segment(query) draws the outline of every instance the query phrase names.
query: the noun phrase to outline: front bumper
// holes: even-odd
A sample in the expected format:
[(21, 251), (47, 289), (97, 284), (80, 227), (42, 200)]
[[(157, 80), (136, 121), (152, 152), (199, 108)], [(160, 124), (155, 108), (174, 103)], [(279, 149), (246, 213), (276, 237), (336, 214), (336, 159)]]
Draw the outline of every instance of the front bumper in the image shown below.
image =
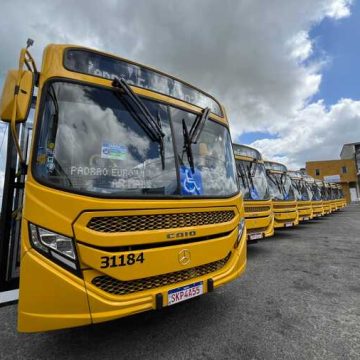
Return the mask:
[(299, 221), (306, 221), (312, 219), (314, 216), (312, 206), (311, 207), (311, 202), (299, 202), (298, 205)]
[[(257, 240), (253, 238), (252, 237), (252, 236), (257, 235), (262, 236), (259, 238), (264, 238), (269, 237), (274, 235), (274, 217), (273, 213), (270, 214), (264, 217), (248, 218), (245, 219), (248, 236), (248, 241)], [(245, 216), (247, 215), (246, 213)]]
[[(167, 305), (167, 295), (169, 290), (189, 284), (202, 281), (204, 293), (208, 292), (208, 282), (210, 278), (213, 288), (219, 287), (236, 278), (246, 269), (246, 241), (247, 235), (245, 228), (239, 244), (235, 250), (232, 245), (229, 259), (221, 269), (186, 281), (178, 282), (126, 295), (114, 295), (95, 286), (92, 281), (98, 274), (97, 270), (82, 269), (83, 279), (72, 274), (43, 256), (33, 249), (28, 250), (22, 257), (21, 268), (21, 279), (18, 316), (18, 330), (22, 332), (34, 332), (73, 327), (106, 321), (161, 307)], [(230, 240), (233, 246), (238, 231), (234, 230)], [(166, 257), (161, 260), (167, 263)]]

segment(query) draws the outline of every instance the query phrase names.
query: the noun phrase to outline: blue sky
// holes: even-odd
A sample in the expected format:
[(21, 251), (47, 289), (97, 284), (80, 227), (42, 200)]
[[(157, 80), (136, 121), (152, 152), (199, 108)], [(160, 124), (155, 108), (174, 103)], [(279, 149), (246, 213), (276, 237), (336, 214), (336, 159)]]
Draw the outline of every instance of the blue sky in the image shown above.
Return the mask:
[(333, 104), (342, 98), (360, 99), (359, 87), (360, 81), (360, 2), (358, 1), (352, 5), (351, 16), (336, 22), (326, 18), (310, 32), (310, 37), (315, 39), (314, 56), (318, 57), (325, 53), (330, 57), (329, 63), (324, 67), (322, 81), (319, 92), (314, 96), (314, 100), (319, 99), (323, 99), (327, 105)]
[[(323, 100), (326, 107), (336, 104), (340, 99), (347, 98), (354, 100), (360, 100), (360, 94), (359, 87), (360, 81), (360, 1), (355, 1), (351, 7), (351, 15), (335, 22), (333, 18), (326, 17), (319, 23), (313, 26), (309, 32), (309, 37), (313, 43), (313, 52), (310, 57), (306, 59), (306, 63), (322, 60), (325, 62), (321, 71), (322, 78), (319, 90), (308, 101), (313, 102)], [(256, 131), (254, 132), (246, 132), (235, 138), (235, 142), (250, 144), (258, 140), (269, 139), (275, 139), (279, 136), (262, 131)]]

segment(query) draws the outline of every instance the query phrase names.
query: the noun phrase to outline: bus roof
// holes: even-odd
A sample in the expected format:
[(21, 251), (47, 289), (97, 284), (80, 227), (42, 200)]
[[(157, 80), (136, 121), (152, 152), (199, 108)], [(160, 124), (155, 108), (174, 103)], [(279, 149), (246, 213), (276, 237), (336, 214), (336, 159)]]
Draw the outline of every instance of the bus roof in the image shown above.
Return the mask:
[(315, 179), (309, 175), (305, 174), (304, 176), (303, 174), (303, 179), (308, 182), (315, 182)]
[(256, 149), (246, 145), (242, 145), (233, 143), (233, 147), (234, 155), (237, 156), (241, 156), (254, 159), (261, 161), (262, 159), (261, 153)]
[(289, 176), (293, 179), (303, 179), (303, 174), (302, 174), (298, 171), (292, 170), (288, 170), (287, 172)]
[(222, 108), (218, 101), (212, 96), (190, 84), (173, 76), (145, 65), (140, 64), (114, 55), (83, 47), (71, 45), (51, 45), (48, 47), (62, 47), (64, 52), (63, 61), (63, 66), (69, 71), (98, 77), (108, 79), (119, 78), (123, 78), (131, 85), (156, 92), (191, 104), (203, 108), (209, 107), (212, 113), (220, 117), (224, 116)]
[(277, 162), (271, 161), (265, 161), (265, 168), (269, 170), (283, 172), (287, 172), (287, 167), (283, 164)]

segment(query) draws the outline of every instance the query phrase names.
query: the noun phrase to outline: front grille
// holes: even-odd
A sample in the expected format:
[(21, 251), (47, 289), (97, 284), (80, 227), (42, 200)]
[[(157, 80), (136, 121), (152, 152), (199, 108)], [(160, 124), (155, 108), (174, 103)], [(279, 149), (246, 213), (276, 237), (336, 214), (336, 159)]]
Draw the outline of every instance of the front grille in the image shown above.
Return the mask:
[(92, 280), (92, 284), (106, 292), (115, 295), (124, 295), (156, 288), (167, 285), (179, 283), (214, 272), (223, 268), (230, 258), (231, 252), (225, 258), (207, 264), (184, 270), (174, 272), (136, 280), (126, 281), (117, 280), (105, 275), (96, 277)]
[(295, 220), (293, 219), (276, 219), (276, 223), (287, 223), (292, 222)]
[(266, 232), (268, 229), (268, 227), (263, 227), (259, 228), (249, 229), (248, 228), (247, 233), (250, 234), (264, 232)]
[(118, 216), (94, 217), (88, 222), (87, 227), (95, 231), (108, 233), (121, 232), (130, 232), (165, 229), (189, 227), (213, 224), (224, 223), (232, 220), (235, 216), (235, 212), (232, 210), (227, 210), (225, 211), (197, 212), (144, 215)]
[(246, 213), (253, 212), (263, 212), (268, 211), (270, 210), (270, 206), (250, 206), (252, 207), (248, 206), (250, 207), (245, 207), (245, 211)]
[(298, 205), (298, 210), (307, 210), (311, 209), (311, 205), (306, 205), (304, 206)]
[(290, 209), (292, 211), (296, 210), (296, 205), (291, 205), (287, 204), (279, 205), (274, 204), (273, 207), (275, 209)]

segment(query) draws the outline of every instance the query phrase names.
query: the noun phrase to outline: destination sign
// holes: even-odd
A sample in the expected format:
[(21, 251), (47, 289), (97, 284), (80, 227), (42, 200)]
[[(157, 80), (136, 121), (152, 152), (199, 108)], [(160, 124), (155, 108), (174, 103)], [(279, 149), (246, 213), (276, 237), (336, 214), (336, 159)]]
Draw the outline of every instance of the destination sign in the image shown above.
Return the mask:
[(260, 152), (255, 149), (242, 145), (237, 144), (233, 144), (233, 151), (235, 156), (243, 156), (259, 160), (263, 160), (262, 159)]
[(127, 62), (120, 59), (88, 50), (73, 49), (69, 49), (65, 51), (64, 66), (68, 70), (108, 79), (123, 78), (128, 84), (160, 93), (186, 102), (202, 108), (210, 108), (211, 112), (219, 116), (223, 116), (221, 108), (217, 101), (208, 95), (178, 80), (146, 67)]
[(265, 168), (271, 170), (283, 172), (287, 172), (287, 169), (285, 165), (279, 163), (271, 162), (265, 162)]

